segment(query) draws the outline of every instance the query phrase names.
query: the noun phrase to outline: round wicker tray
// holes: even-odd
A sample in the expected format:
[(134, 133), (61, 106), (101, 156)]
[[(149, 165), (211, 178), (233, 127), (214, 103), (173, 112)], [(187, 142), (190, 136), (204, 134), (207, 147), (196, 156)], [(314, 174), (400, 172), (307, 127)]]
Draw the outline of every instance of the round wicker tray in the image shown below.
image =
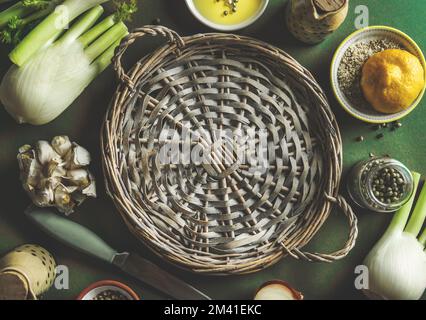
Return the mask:
[[(323, 91), (308, 71), (282, 50), (252, 38), (227, 34), (200, 34), (182, 38), (173, 31), (161, 26), (147, 26), (135, 30), (123, 41), (114, 58), (115, 68), (121, 81), (105, 119), (102, 135), (103, 162), (108, 192), (131, 231), (158, 255), (177, 265), (193, 271), (215, 274), (247, 273), (257, 271), (273, 264), (285, 255), (308, 260), (329, 262), (345, 257), (354, 245), (357, 235), (357, 219), (349, 205), (338, 193), (342, 162), (342, 145), (338, 126)], [(333, 204), (338, 205), (348, 218), (350, 227), (349, 239), (342, 249), (330, 254), (310, 253), (301, 250), (312, 238), (328, 217)], [(146, 35), (167, 37), (168, 44), (142, 58), (128, 73), (122, 68), (121, 59), (128, 47), (137, 39)]]

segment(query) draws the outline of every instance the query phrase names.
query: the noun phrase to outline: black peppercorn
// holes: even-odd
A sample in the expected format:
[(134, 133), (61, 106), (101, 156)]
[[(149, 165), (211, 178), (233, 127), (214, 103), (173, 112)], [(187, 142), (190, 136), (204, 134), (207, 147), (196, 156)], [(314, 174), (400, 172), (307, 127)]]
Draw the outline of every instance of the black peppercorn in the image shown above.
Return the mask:
[(128, 300), (128, 298), (121, 293), (117, 291), (113, 290), (106, 290), (96, 295), (93, 299), (94, 300)]

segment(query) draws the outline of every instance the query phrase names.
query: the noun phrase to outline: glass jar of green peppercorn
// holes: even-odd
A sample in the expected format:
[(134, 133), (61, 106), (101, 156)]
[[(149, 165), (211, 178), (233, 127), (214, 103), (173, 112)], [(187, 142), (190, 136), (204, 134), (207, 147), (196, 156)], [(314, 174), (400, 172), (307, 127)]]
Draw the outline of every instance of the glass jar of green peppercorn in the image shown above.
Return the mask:
[(398, 210), (408, 201), (412, 194), (413, 190), (413, 178), (409, 169), (400, 162), (394, 159), (387, 157), (377, 157), (361, 162), (354, 166), (349, 175), (347, 184), (349, 195), (356, 204), (367, 209), (378, 212), (392, 212)]

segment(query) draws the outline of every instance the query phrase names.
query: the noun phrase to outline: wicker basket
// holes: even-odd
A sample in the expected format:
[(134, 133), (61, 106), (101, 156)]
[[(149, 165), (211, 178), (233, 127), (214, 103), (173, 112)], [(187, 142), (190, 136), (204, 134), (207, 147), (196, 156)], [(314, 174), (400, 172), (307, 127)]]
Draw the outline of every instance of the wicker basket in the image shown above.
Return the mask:
[[(342, 162), (341, 138), (336, 121), (323, 92), (310, 73), (282, 50), (252, 38), (227, 34), (200, 34), (183, 38), (163, 26), (147, 26), (135, 30), (123, 41), (114, 59), (115, 68), (121, 81), (106, 117), (102, 132), (103, 162), (108, 192), (131, 231), (158, 255), (177, 265), (196, 272), (216, 274), (234, 274), (258, 271), (273, 264), (286, 255), (313, 261), (329, 262), (345, 257), (354, 245), (357, 235), (357, 219), (349, 205), (338, 193)], [(333, 204), (337, 204), (348, 218), (350, 227), (349, 237), (343, 249), (330, 254), (308, 253), (301, 250), (312, 238), (328, 217)], [(144, 35), (167, 37), (168, 44), (141, 59), (128, 73), (124, 71), (121, 62), (122, 56), (131, 44)], [(187, 141), (184, 132), (190, 133), (189, 145), (198, 149), (203, 156), (202, 161), (183, 161), (184, 155), (176, 161), (166, 161), (171, 146), (182, 146)], [(230, 138), (218, 136), (220, 129), (235, 134)], [(248, 151), (245, 159), (229, 145)], [(172, 130), (174, 138), (167, 136)]]

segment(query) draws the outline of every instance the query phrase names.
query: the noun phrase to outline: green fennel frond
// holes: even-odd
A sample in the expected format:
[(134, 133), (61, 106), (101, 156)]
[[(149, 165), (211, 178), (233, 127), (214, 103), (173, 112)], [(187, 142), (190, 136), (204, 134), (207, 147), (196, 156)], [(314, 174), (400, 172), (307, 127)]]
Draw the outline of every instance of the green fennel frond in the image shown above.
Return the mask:
[(11, 44), (15, 45), (19, 43), (22, 39), (24, 35), (26, 30), (25, 26), (22, 22), (22, 20), (18, 18), (19, 19), (15, 19), (11, 20), (6, 28), (0, 32), (0, 42), (4, 43), (5, 44)]
[(20, 41), (20, 37), (22, 34), (22, 29), (24, 25), (23, 20), (16, 16), (13, 16), (9, 21), (7, 25), (0, 33), (0, 41), (5, 44), (15, 44)]
[(4, 43), (5, 44), (11, 44), (13, 41), (13, 37), (11, 33), (7, 30), (4, 30), (0, 31), (0, 42)]
[(18, 29), (23, 26), (23, 20), (16, 16), (13, 16), (9, 21), (7, 27), (7, 29), (11, 30), (15, 30)]
[(114, 0), (113, 2), (116, 9), (116, 11), (114, 15), (114, 18), (116, 22), (122, 22), (131, 21), (133, 14), (137, 12), (138, 10), (137, 0)]
[(38, 9), (44, 9), (48, 7), (51, 3), (53, 1), (49, 0), (21, 0), (22, 4), (26, 7), (30, 7)]
[(20, 28), (16, 30), (12, 36), (12, 42), (10, 42), (14, 45), (17, 45), (22, 39), (24, 37), (26, 30), (25, 32), (24, 28)]

